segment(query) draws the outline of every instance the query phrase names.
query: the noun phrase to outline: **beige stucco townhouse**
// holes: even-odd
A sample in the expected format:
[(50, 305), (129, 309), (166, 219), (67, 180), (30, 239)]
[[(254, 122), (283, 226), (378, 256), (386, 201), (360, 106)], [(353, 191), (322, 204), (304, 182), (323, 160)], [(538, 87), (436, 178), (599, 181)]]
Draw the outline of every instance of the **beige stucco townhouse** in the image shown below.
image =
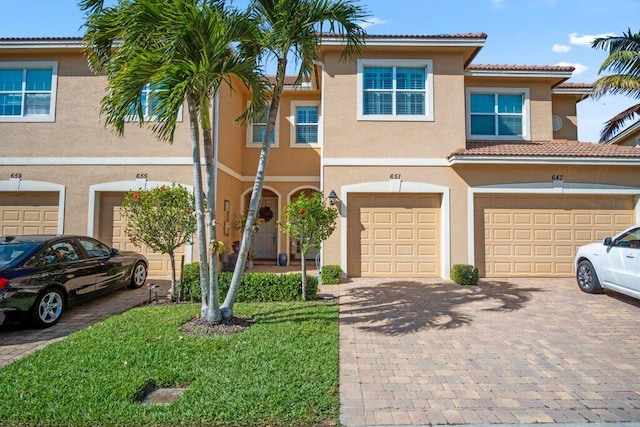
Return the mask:
[[(295, 255), (296, 249), (276, 227), (286, 204), (303, 190), (334, 191), (340, 215), (336, 231), (321, 250), (322, 264), (339, 264), (347, 276), (382, 277), (448, 277), (451, 264), (474, 263), (486, 277), (533, 276), (570, 276), (576, 247), (612, 234), (640, 220), (640, 149), (629, 143), (591, 144), (577, 141), (576, 104), (591, 92), (591, 85), (567, 83), (573, 68), (552, 66), (477, 65), (472, 62), (486, 41), (485, 33), (424, 36), (368, 36), (366, 47), (356, 61), (340, 61), (341, 41), (330, 36), (323, 38), (322, 56), (310, 81), (285, 89), (271, 150), (261, 206), (274, 217), (259, 228), (253, 248), (254, 258), (276, 261), (279, 253)], [(119, 248), (131, 248), (119, 209), (127, 190), (177, 183), (192, 186), (190, 147), (187, 122), (180, 123), (173, 144), (158, 142), (148, 130), (131, 123), (120, 138), (104, 125), (98, 109), (106, 84), (106, 78), (90, 73), (78, 38), (6, 39), (0, 39), (0, 210), (2, 234), (41, 233), (75, 233), (91, 235)], [(246, 208), (255, 173), (264, 123), (233, 124), (251, 98), (242, 84), (221, 91), (214, 107), (218, 153), (217, 233), (228, 245), (239, 237), (232, 220)], [(151, 274), (167, 274), (168, 262), (164, 256), (147, 253), (152, 261)], [(183, 248), (187, 262), (195, 259), (193, 246)], [(152, 88), (140, 95), (151, 100)]]

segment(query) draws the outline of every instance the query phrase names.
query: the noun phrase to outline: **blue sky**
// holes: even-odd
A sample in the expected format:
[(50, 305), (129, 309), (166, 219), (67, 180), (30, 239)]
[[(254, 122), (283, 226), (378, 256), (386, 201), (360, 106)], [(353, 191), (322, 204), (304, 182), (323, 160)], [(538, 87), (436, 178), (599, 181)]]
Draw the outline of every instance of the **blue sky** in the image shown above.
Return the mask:
[[(597, 35), (613, 34), (618, 35), (630, 28), (634, 32), (639, 32), (640, 0), (381, 0), (361, 0), (360, 4), (365, 6), (372, 13), (366, 30), (372, 34), (442, 34), (480, 32), (488, 34), (485, 46), (475, 60), (475, 64), (570, 65), (576, 67), (571, 82), (593, 82), (598, 76), (598, 69), (607, 53), (590, 48), (590, 41)], [(82, 36), (83, 15), (78, 9), (76, 0), (0, 0), (0, 37)], [(583, 141), (596, 141), (603, 122), (626, 107), (634, 104), (636, 100), (618, 96), (603, 98), (597, 101), (586, 100), (579, 103), (579, 139)], [(233, 0), (236, 5), (244, 5), (248, 0)]]

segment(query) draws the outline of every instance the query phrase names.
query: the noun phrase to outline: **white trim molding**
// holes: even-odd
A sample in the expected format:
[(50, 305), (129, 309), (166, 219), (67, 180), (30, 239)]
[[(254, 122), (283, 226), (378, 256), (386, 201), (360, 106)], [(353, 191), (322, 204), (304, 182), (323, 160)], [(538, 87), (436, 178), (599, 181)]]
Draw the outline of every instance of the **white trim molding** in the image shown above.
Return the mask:
[(442, 198), (441, 203), (440, 255), (441, 265), (441, 269), (440, 273), (442, 278), (447, 279), (450, 277), (451, 256), (450, 239), (451, 228), (450, 223), (450, 189), (447, 187), (427, 183), (413, 182), (405, 182), (398, 180), (390, 180), (392, 181), (373, 182), (345, 185), (340, 188), (340, 215), (341, 229), (340, 233), (341, 265), (343, 272), (347, 273), (347, 209), (348, 197), (350, 193), (431, 193), (440, 194)]
[(442, 167), (447, 167), (451, 166), (451, 162), (444, 158), (330, 158), (322, 157), (322, 166), (419, 166)]
[(467, 202), (468, 253), (468, 263), (475, 266), (475, 225), (474, 221), (475, 199), (475, 194), (520, 194), (543, 195), (555, 194), (560, 195), (571, 195), (575, 194), (590, 195), (624, 195), (635, 196), (635, 217), (636, 223), (640, 223), (640, 187), (623, 186), (587, 183), (568, 183), (561, 180), (552, 182), (539, 182), (508, 184), (499, 184), (468, 187)]
[(24, 180), (17, 178), (12, 178), (9, 180), (0, 181), (0, 192), (58, 192), (58, 211), (57, 234), (64, 234), (65, 203), (66, 193), (66, 188), (64, 185), (46, 182)]

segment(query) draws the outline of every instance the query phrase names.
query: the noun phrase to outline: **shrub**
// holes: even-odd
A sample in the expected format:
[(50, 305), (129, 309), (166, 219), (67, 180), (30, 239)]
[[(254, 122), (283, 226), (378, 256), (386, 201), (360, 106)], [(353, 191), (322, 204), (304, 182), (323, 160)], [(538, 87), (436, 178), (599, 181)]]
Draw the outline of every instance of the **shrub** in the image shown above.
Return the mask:
[[(284, 274), (274, 273), (245, 273), (242, 277), (237, 296), (237, 302), (266, 302), (302, 300), (301, 279), (301, 273)], [(182, 301), (201, 302), (201, 294), (199, 274), (199, 263), (195, 262), (185, 265), (183, 272), (182, 293)], [(222, 300), (228, 291), (233, 276), (233, 272), (220, 272), (219, 277), (219, 295)], [(318, 283), (315, 277), (307, 275), (307, 299), (316, 300)]]
[(456, 264), (451, 267), (450, 275), (451, 280), (461, 285), (478, 285), (478, 269), (471, 265), (465, 264)]
[(341, 267), (337, 265), (326, 265), (321, 267), (321, 279), (323, 284), (341, 284), (342, 272)]

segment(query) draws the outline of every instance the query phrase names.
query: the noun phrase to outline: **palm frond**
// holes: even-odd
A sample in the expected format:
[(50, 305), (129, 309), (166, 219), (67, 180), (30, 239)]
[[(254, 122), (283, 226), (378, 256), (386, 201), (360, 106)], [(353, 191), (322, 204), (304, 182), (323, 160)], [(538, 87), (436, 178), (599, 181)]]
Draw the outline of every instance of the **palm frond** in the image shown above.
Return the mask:
[(619, 131), (623, 129), (628, 121), (640, 116), (640, 104), (637, 104), (621, 112), (606, 122), (604, 127), (600, 135), (600, 142), (602, 143), (608, 141), (616, 135)]

